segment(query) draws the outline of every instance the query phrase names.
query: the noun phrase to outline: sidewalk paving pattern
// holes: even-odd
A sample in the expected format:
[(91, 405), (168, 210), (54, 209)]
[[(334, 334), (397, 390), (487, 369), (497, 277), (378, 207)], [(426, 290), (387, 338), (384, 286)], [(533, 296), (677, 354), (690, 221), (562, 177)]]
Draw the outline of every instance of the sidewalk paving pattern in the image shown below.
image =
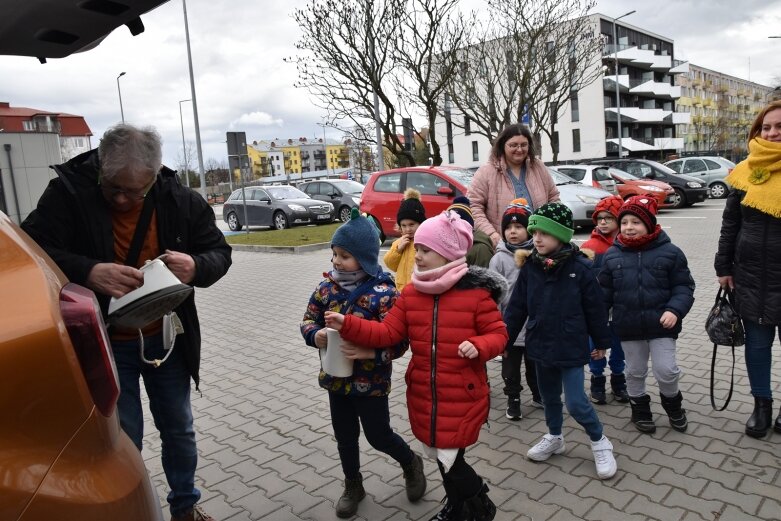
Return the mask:
[[(493, 406), (478, 443), (467, 450), (467, 459), (488, 482), (499, 520), (598, 520), (733, 521), (781, 519), (781, 435), (772, 432), (764, 441), (744, 436), (744, 424), (753, 409), (741, 347), (736, 352), (735, 393), (727, 411), (712, 412), (708, 392), (711, 348), (702, 326), (717, 290), (712, 264), (724, 201), (707, 201), (692, 208), (663, 212), (658, 220), (687, 255), (697, 285), (695, 306), (684, 321), (684, 330), (678, 341), (678, 362), (682, 369), (681, 388), (689, 420), (689, 432), (679, 433), (670, 428), (659, 402), (656, 381), (648, 377), (658, 431), (652, 435), (638, 433), (629, 421), (629, 406), (612, 402), (596, 408), (613, 443), (619, 470), (608, 482), (596, 479), (589, 441), (581, 427), (565, 414), (566, 453), (539, 464), (527, 460), (524, 453), (546, 432), (543, 411), (531, 408), (529, 395), (523, 392), (523, 420), (514, 423), (505, 418), (499, 362), (489, 362)], [(329, 266), (330, 250), (293, 254), (234, 252), (234, 264), (226, 277), (211, 288), (195, 290), (203, 332), (201, 396), (193, 390), (193, 404), (200, 459), (196, 477), (205, 510), (221, 521), (269, 520), (273, 521), (332, 520), (343, 479), (329, 417), (327, 394), (317, 385), (318, 351), (304, 344), (298, 328), (308, 298)], [(414, 505), (407, 501), (400, 467), (361, 438), (362, 471), (367, 494), (354, 519), (372, 521), (427, 520), (439, 510), (444, 493), (435, 462), (424, 461), (429, 484), (425, 497)], [(419, 451), (408, 426), (403, 377), (409, 354), (395, 363), (390, 405), (392, 426)], [(168, 491), (160, 460), (159, 438), (147, 411), (144, 456), (162, 503)], [(718, 361), (717, 396), (723, 399), (729, 384), (729, 353), (725, 347)], [(774, 389), (780, 390), (781, 354), (774, 345)]]

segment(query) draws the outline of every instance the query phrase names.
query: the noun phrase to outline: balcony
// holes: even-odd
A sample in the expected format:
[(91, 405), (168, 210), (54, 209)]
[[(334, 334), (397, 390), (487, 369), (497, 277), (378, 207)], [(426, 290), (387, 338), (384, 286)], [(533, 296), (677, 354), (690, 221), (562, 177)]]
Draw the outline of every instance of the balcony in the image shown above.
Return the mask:
[(634, 80), (642, 82), (640, 84), (630, 89), (629, 92), (633, 94), (642, 94), (654, 96), (658, 98), (671, 99), (678, 99), (681, 95), (681, 87), (672, 85), (666, 83), (656, 82), (652, 80), (645, 81), (639, 80)]
[[(671, 124), (688, 123), (689, 113), (680, 113), (662, 109), (646, 109), (635, 107), (621, 107), (621, 119), (622, 123), (642, 123)], [(617, 119), (617, 110), (613, 107), (605, 108), (605, 122), (615, 122)]]
[[(603, 57), (605, 60), (616, 59), (621, 63), (630, 64), (641, 69), (659, 71), (672, 72), (673, 66), (672, 60), (669, 55), (657, 54), (656, 51), (649, 49), (641, 49), (636, 46), (618, 45), (606, 45), (603, 50)], [(679, 64), (676, 68), (683, 67), (683, 64)]]

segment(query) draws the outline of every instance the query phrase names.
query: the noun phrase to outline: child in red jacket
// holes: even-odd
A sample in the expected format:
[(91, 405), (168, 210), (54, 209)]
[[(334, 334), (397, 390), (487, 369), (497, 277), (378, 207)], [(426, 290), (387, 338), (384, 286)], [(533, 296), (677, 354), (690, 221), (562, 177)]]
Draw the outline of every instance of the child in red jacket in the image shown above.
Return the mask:
[(326, 326), (339, 330), (345, 342), (379, 347), (392, 345), (409, 338), (412, 355), (406, 374), (408, 412), (413, 433), (423, 444), (429, 456), (436, 458), (443, 480), (447, 503), (433, 520), (492, 520), (496, 512), (495, 504), (487, 497), (488, 487), (464, 458), (465, 449), (477, 441), (480, 429), (487, 419), (489, 410), (489, 390), (485, 363), (503, 352), (508, 336), (497, 305), (501, 300), (507, 284), (502, 277), (483, 268), (467, 265), (465, 256), (472, 243), (472, 228), (454, 212), (447, 211), (422, 223), (415, 235), (415, 268), (410, 285), (406, 287), (382, 323), (363, 320), (358, 317), (326, 312)]

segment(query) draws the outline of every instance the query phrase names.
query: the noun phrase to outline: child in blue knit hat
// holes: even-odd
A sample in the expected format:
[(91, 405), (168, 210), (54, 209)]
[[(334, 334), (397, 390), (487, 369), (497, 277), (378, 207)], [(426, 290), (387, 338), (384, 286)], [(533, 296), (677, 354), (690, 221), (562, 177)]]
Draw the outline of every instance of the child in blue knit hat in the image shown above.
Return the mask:
[[(345, 481), (344, 491), (336, 505), (336, 515), (341, 518), (351, 517), (356, 513), (359, 503), (365, 496), (360, 468), (359, 424), (363, 427), (364, 435), (371, 446), (395, 459), (402, 466), (408, 500), (415, 502), (425, 494), (426, 484), (422, 460), (390, 426), (388, 396), (391, 386), (392, 360), (402, 356), (408, 348), (408, 342), (403, 342), (386, 349), (376, 349), (343, 342), (342, 351), (347, 358), (354, 361), (352, 375), (347, 377), (331, 376), (321, 369), (319, 373), (319, 385), (328, 391), (331, 419)], [(398, 293), (391, 277), (380, 269), (378, 262), (379, 248), (379, 235), (374, 225), (354, 208), (350, 220), (337, 229), (332, 239), (332, 270), (326, 274), (310, 298), (301, 326), (301, 332), (307, 345), (318, 348), (328, 347), (324, 317), (325, 311), (334, 311), (380, 322), (395, 303)], [(364, 356), (371, 351), (371, 357)]]

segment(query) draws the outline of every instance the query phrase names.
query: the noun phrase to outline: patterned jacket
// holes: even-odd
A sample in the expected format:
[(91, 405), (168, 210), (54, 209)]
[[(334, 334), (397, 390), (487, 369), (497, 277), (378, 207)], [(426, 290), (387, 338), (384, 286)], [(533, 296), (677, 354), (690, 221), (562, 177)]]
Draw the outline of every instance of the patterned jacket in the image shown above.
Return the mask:
[[(340, 287), (329, 274), (324, 273), (324, 277), (310, 298), (300, 328), (307, 345), (315, 347), (315, 333), (325, 327), (324, 317), (325, 311), (334, 311), (353, 315), (373, 321), (381, 321), (389, 311), (396, 301), (398, 293), (390, 276), (383, 272), (369, 292), (359, 297), (349, 309), (342, 309), (351, 292)], [(391, 347), (384, 349), (376, 349), (375, 359), (354, 361), (353, 376), (344, 378), (328, 375), (321, 369), (318, 376), (319, 386), (332, 392), (344, 395), (365, 396), (385, 396), (389, 394), (391, 387), (392, 361), (405, 353), (408, 347), (408, 342), (399, 342)], [(363, 346), (372, 347), (371, 343)]]

